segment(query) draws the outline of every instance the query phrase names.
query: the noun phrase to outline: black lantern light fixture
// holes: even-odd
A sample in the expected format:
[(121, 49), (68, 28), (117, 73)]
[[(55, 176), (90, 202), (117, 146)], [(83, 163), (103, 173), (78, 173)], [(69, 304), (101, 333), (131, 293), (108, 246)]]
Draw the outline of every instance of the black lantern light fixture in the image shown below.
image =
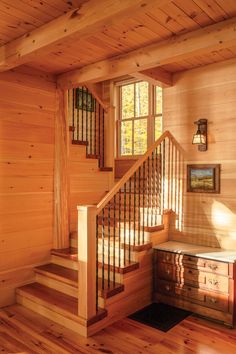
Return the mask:
[(206, 151), (207, 149), (207, 119), (199, 119), (198, 121), (194, 122), (198, 127), (196, 132), (193, 137), (192, 144), (194, 144), (198, 145), (198, 150), (201, 151)]

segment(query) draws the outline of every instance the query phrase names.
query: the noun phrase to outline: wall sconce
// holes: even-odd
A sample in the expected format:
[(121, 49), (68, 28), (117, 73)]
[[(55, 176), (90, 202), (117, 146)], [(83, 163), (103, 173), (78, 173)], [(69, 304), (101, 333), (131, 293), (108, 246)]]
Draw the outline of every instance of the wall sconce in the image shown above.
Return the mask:
[(198, 127), (196, 132), (193, 137), (192, 144), (194, 144), (198, 145), (198, 150), (201, 151), (206, 151), (207, 149), (207, 119), (199, 119), (198, 121), (194, 122)]

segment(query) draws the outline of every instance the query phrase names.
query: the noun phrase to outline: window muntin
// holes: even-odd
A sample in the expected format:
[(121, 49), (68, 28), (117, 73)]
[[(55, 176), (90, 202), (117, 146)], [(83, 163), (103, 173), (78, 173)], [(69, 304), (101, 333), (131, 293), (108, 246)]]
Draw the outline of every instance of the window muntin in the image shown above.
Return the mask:
[(147, 82), (141, 81), (122, 85), (119, 88), (120, 101), (119, 128), (119, 147), (118, 156), (124, 156), (141, 155), (145, 153), (149, 145), (161, 135), (162, 131), (162, 88), (151, 85)]

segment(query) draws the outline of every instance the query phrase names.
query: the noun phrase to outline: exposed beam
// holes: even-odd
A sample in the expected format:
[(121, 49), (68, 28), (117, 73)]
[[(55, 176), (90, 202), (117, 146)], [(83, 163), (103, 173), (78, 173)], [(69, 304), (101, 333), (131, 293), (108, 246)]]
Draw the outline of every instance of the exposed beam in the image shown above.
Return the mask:
[[(127, 0), (123, 1), (117, 0), (103, 0), (98, 2), (97, 0), (88, 0), (77, 8), (38, 28), (0, 47), (0, 72), (4, 71), (33, 60), (39, 56), (49, 53), (52, 45), (59, 44), (75, 34), (79, 34), (79, 39), (85, 38), (101, 31), (107, 26), (119, 23), (119, 21), (128, 17), (135, 12), (143, 9), (147, 10), (151, 10), (153, 5), (157, 2), (156, 0)], [(169, 0), (159, 0), (157, 6), (163, 6), (171, 1)]]
[(62, 87), (73, 87), (85, 82), (97, 82), (125, 75), (170, 63), (187, 59), (198, 55), (202, 55), (225, 48), (231, 47), (236, 45), (236, 18), (232, 18), (204, 28), (182, 35), (174, 36), (167, 40), (149, 45), (122, 55), (117, 56), (110, 59), (104, 60), (58, 76), (58, 84)]
[(172, 86), (172, 74), (169, 72), (165, 70), (160, 67), (155, 67), (157, 68), (148, 69), (134, 73), (132, 73), (132, 76), (136, 78), (140, 79), (144, 81), (150, 82), (151, 84), (156, 85), (162, 87), (168, 87)]

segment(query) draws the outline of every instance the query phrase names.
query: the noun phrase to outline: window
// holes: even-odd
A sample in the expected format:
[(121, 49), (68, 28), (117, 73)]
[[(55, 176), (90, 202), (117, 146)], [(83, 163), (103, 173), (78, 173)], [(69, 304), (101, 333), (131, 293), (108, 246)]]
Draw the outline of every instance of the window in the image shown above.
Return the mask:
[(119, 115), (119, 148), (118, 155), (123, 156), (141, 155), (145, 153), (149, 145), (161, 135), (162, 131), (162, 89), (158, 87), (149, 84), (148, 82), (141, 81), (125, 84), (119, 86), (119, 100), (120, 104)]

